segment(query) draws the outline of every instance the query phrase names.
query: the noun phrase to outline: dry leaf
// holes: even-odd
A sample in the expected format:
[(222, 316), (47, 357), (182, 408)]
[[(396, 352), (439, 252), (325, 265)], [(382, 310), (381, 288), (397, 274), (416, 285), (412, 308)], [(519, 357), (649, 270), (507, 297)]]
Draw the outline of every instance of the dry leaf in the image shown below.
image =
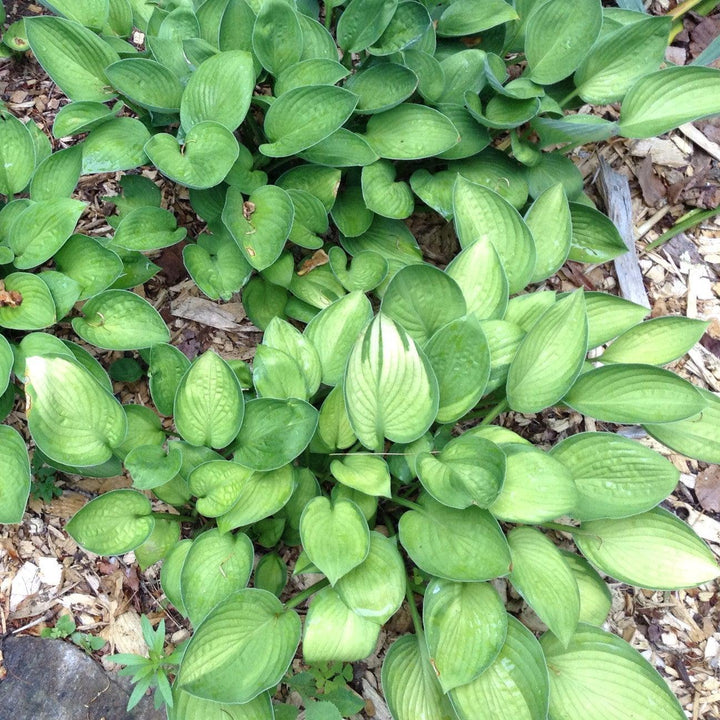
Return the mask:
[(698, 474), (695, 487), (695, 491), (700, 505), (707, 511), (716, 512), (720, 512), (720, 467), (714, 465)]

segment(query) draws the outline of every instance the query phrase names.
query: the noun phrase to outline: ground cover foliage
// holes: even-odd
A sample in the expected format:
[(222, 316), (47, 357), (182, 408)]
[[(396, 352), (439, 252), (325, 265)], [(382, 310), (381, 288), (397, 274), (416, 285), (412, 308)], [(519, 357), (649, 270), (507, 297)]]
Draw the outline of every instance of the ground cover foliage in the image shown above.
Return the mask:
[[(668, 590), (698, 585), (719, 575), (712, 553), (685, 523), (658, 506), (677, 484), (678, 472), (665, 458), (632, 440), (610, 432), (580, 433), (545, 451), (491, 422), (507, 408), (529, 414), (560, 404), (608, 423), (642, 424), (658, 441), (689, 457), (720, 463), (720, 400), (662, 367), (693, 348), (707, 323), (675, 316), (644, 321), (647, 309), (603, 292), (527, 292), (567, 261), (603, 263), (626, 251), (616, 229), (583, 193), (581, 177), (564, 151), (613, 136), (645, 138), (720, 111), (720, 71), (701, 66), (661, 68), (672, 20), (583, 0), (569, 14), (564, 0), (422, 2), (415, 0), (358, 0), (321, 6), (311, 0), (215, 0), (150, 3), (143, 0), (57, 0), (45, 3), (55, 14), (15, 23), (5, 34), (6, 53), (30, 50), (69, 99), (54, 121), (55, 137), (82, 136), (75, 145), (54, 153), (41, 131), (4, 112), (0, 126), (0, 278), (0, 417), (23, 391), (34, 457), (61, 471), (100, 478), (128, 472), (134, 487), (97, 496), (67, 524), (78, 544), (100, 555), (134, 552), (143, 568), (161, 560), (165, 596), (195, 629), (188, 646), (165, 657), (160, 633), (145, 625), (149, 658), (118, 657), (137, 680), (137, 699), (151, 686), (172, 720), (293, 718), (298, 709), (271, 700), (300, 645), (306, 662), (352, 662), (373, 653), (380, 630), (406, 599), (416, 631), (394, 642), (382, 665), (383, 690), (395, 720), (494, 718), (684, 718), (682, 708), (655, 670), (623, 640), (601, 629), (611, 602), (601, 573), (641, 587)], [(182, 241), (186, 271), (210, 299), (227, 300), (240, 292), (249, 318), (265, 332), (251, 367), (208, 351), (191, 361), (175, 348), (158, 310), (132, 290), (158, 272), (147, 255)], [(78, 338), (100, 349), (137, 351), (147, 365), (153, 408), (118, 403), (106, 370), (79, 344), (53, 336), (52, 325), (68, 317)], [(125, 170), (110, 239), (74, 233), (85, 205), (71, 196), (81, 175)], [(0, 424), (0, 522), (19, 522), (30, 490), (31, 468), (25, 441), (15, 429)], [(427, 262), (405, 221), (420, 205), (453, 222), (461, 250), (444, 269)], [(161, 205), (158, 186), (132, 170), (149, 164), (190, 191), (191, 204), (208, 229), (193, 239)], [(539, 639), (507, 612), (491, 581), (506, 577), (549, 629)], [(306, 718), (328, 720), (358, 711), (352, 697), (306, 692)], [(302, 547), (293, 572), (322, 578), (290, 598), (280, 544)], [(618, 122), (572, 112), (579, 104), (623, 102)], [(545, 529), (571, 535), (579, 553), (562, 551)], [(309, 601), (303, 620), (295, 609)]]

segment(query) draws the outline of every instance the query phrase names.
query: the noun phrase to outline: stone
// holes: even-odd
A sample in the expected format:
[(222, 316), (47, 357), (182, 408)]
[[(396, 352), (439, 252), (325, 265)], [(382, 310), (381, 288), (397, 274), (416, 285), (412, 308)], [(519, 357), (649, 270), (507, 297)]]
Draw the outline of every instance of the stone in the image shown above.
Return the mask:
[(66, 641), (25, 636), (10, 636), (1, 641), (2, 659), (0, 687), (0, 720), (165, 720), (165, 711), (154, 710), (152, 696), (147, 696), (130, 712), (125, 711), (132, 688), (125, 678), (107, 672), (83, 650)]

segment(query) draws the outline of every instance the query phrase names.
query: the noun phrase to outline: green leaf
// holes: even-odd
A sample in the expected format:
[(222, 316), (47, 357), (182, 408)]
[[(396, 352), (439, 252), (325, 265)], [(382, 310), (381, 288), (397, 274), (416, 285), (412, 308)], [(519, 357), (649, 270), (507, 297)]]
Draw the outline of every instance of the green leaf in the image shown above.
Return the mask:
[(187, 134), (195, 126), (206, 121), (216, 122), (232, 132), (242, 123), (248, 111), (255, 81), (252, 57), (247, 51), (236, 50), (218, 53), (203, 62), (192, 74), (182, 95), (180, 107), (181, 126)]
[(40, 163), (34, 173), (30, 188), (30, 193), (32, 200), (39, 201), (61, 198), (69, 198), (74, 191), (80, 177), (82, 165), (82, 145), (77, 145), (57, 151)]
[(350, 53), (358, 53), (372, 45), (380, 38), (390, 22), (398, 6), (398, 0), (351, 0), (343, 12), (337, 25), (336, 32), (338, 45), (344, 51)]
[(170, 551), (180, 540), (181, 523), (171, 520), (165, 520), (156, 518), (153, 530), (149, 537), (139, 546), (134, 551), (137, 562), (143, 572), (152, 565), (166, 557)]
[(642, 363), (654, 365), (663, 365), (679, 358), (695, 346), (708, 327), (708, 322), (684, 317), (667, 316), (654, 318), (630, 328), (617, 338), (601, 356), (601, 361), (605, 363)]
[(573, 720), (580, 715), (588, 720), (620, 720), (631, 717), (644, 720), (661, 717), (671, 720), (681, 720), (686, 716), (666, 682), (640, 654), (622, 639), (599, 628), (581, 624), (569, 644), (563, 644), (554, 635), (547, 633), (540, 638), (549, 671), (550, 687), (550, 716), (558, 720)]
[(333, 504), (325, 497), (316, 497), (308, 502), (300, 520), (300, 532), (304, 549), (310, 559), (328, 578), (333, 586), (342, 577), (365, 560), (370, 548), (370, 536), (366, 520), (358, 506), (348, 500), (338, 500)]
[(149, 407), (137, 405), (122, 405), (127, 421), (127, 433), (122, 443), (114, 448), (114, 455), (123, 460), (133, 448), (145, 445), (154, 445), (161, 446), (165, 441), (165, 436), (160, 419)]
[(582, 521), (604, 518), (621, 518), (637, 514), (653, 508), (670, 494), (678, 482), (679, 472), (670, 462), (659, 454), (634, 441), (613, 433), (601, 433), (589, 432), (574, 435), (557, 444), (551, 451), (551, 456), (565, 464), (572, 474), (578, 493), (577, 503), (569, 515)]
[(333, 476), (342, 484), (360, 491), (368, 495), (390, 497), (391, 493), (390, 484), (390, 474), (386, 463), (381, 456), (356, 454), (349, 454), (341, 460), (331, 460), (330, 469)]
[(549, 0), (548, 2), (536, 4), (528, 17), (525, 35), (525, 52), (530, 72), (529, 76), (534, 82), (545, 85), (556, 83), (571, 74), (579, 65), (598, 36), (603, 20), (601, 3), (597, 0), (581, 0), (574, 5), (573, 12), (568, 14), (564, 0)]
[(672, 24), (671, 17), (648, 17), (640, 21), (624, 26), (600, 39), (593, 47), (575, 72), (574, 81), (578, 94), (586, 103), (605, 104), (621, 100), (637, 78), (657, 69), (663, 60)]
[(62, 273), (57, 271), (48, 270), (40, 272), (38, 276), (47, 286), (50, 291), (52, 298), (56, 308), (56, 316), (63, 319), (70, 311), (78, 300), (80, 295), (80, 287), (75, 281)]
[(253, 567), (253, 546), (247, 535), (240, 533), (236, 535), (222, 534), (216, 528), (202, 534), (194, 540), (187, 554), (182, 567), (180, 582), (183, 603), (191, 623), (197, 628), (201, 622), (216, 605), (247, 586)]
[(52, 131), (55, 138), (66, 137), (88, 131), (115, 116), (122, 106), (119, 101), (111, 110), (101, 102), (87, 101), (77, 101), (69, 103), (58, 110), (53, 123)]
[(25, 443), (22, 437), (14, 428), (4, 425), (0, 425), (0, 522), (7, 524), (21, 523), (31, 486), (31, 478), (30, 463)]
[(324, 588), (314, 596), (306, 617), (303, 639), (303, 659), (309, 663), (336, 662), (351, 662), (368, 657), (374, 650), (380, 630), (380, 626), (352, 611), (340, 598), (336, 591), (331, 588)]
[(423, 607), (423, 622), (429, 654), (440, 683), (445, 693), (471, 682), (487, 669), (495, 660), (505, 643), (508, 627), (508, 615), (495, 589), (489, 583), (458, 583), (434, 578), (426, 589)]
[(522, 208), (526, 203), (528, 195), (528, 187), (524, 172), (518, 164), (512, 160), (504, 153), (493, 148), (486, 148), (477, 156), (449, 164), (449, 171), (458, 173), (471, 182), (482, 185), (489, 188), (505, 199), (515, 208)]
[(73, 516), (66, 526), (66, 530), (76, 542), (84, 548), (99, 555), (121, 555), (142, 544), (149, 536), (153, 529), (155, 523), (150, 502), (143, 494), (134, 490), (122, 489), (105, 493), (92, 500)]
[(225, 361), (212, 351), (207, 351), (196, 359), (179, 382), (174, 402), (175, 423), (180, 435), (191, 444), (220, 448), (227, 446), (237, 435), (243, 422), (244, 412), (244, 399), (240, 385), (235, 374)]
[(400, 542), (413, 560), (422, 570), (436, 576), (460, 582), (479, 582), (507, 575), (510, 571), (510, 553), (505, 537), (496, 521), (488, 511), (475, 507), (460, 510), (447, 507), (424, 495), (418, 509), (405, 512), (400, 519), (399, 528)]
[(581, 289), (552, 304), (533, 325), (521, 344), (510, 367), (507, 382), (507, 400), (512, 409), (525, 413), (534, 413), (557, 403), (569, 390), (580, 372), (587, 350), (587, 321), (583, 293)]
[(585, 292), (585, 298), (588, 321), (588, 348), (591, 349), (607, 342), (630, 328), (643, 319), (651, 311), (647, 308), (616, 296), (600, 292)]
[(446, 5), (437, 23), (437, 32), (439, 36), (451, 37), (473, 35), (515, 19), (519, 16), (514, 8), (504, 0), (488, 0), (480, 4), (472, 0), (456, 0), (450, 4)]
[(258, 398), (247, 403), (245, 417), (234, 447), (234, 459), (243, 466), (262, 471), (274, 470), (290, 462), (300, 455), (307, 446), (316, 430), (318, 413), (312, 406), (302, 400), (294, 399), (283, 400), (270, 398)]
[(394, 15), (378, 40), (368, 48), (368, 52), (373, 55), (387, 56), (403, 50), (413, 45), (423, 37), (430, 30), (432, 22), (427, 9), (422, 4), (413, 0), (399, 2)]
[(144, 58), (126, 58), (105, 68), (106, 75), (112, 85), (121, 93), (127, 97), (134, 103), (159, 113), (175, 113), (179, 111), (183, 87), (179, 80), (168, 68), (153, 60)]
[(503, 485), (505, 474), (505, 455), (495, 444), (482, 438), (467, 435), (452, 439), (437, 455), (427, 452), (420, 453), (416, 460), (417, 472), (423, 486), (436, 500), (449, 507), (463, 509), (474, 505), (485, 508), (491, 505), (498, 495)]
[(309, 85), (334, 85), (348, 75), (349, 71), (336, 60), (323, 58), (314, 58), (295, 63), (279, 73), (275, 79), (274, 94), (277, 97), (292, 89)]
[(692, 384), (669, 371), (642, 364), (619, 364), (596, 368), (580, 376), (562, 401), (579, 412), (607, 422), (620, 423), (665, 423), (686, 419), (701, 412), (705, 404), (704, 399)]
[(564, 263), (570, 251), (572, 239), (572, 228), (570, 210), (562, 185), (558, 183), (550, 187), (538, 196), (525, 215), (525, 222), (532, 234), (535, 244), (537, 255), (531, 282), (539, 282), (553, 275)]
[(354, 112), (361, 114), (376, 114), (390, 109), (398, 105), (410, 97), (414, 92), (418, 84), (418, 80), (415, 74), (405, 66), (395, 63), (384, 64), (372, 66), (353, 75), (345, 81), (345, 88), (358, 95), (359, 99)]
[(504, 484), (498, 497), (489, 510), (497, 517), (505, 522), (537, 523), (551, 520), (570, 512), (577, 505), (578, 495), (571, 472), (566, 466), (543, 451), (533, 446), (513, 443), (503, 447), (506, 457), (506, 467)]
[(19, 269), (35, 268), (45, 262), (57, 252), (71, 235), (81, 215), (86, 207), (86, 203), (68, 198), (40, 201), (32, 204), (23, 211), (12, 224), (8, 237), (8, 243), (16, 256), (12, 263)]
[(38, 61), (66, 96), (72, 100), (104, 102), (114, 95), (103, 70), (110, 64), (120, 60), (119, 56), (110, 46), (90, 30), (71, 20), (47, 16), (26, 19), (26, 27), (31, 47)]
[(0, 193), (9, 196), (20, 192), (26, 187), (32, 176), (35, 169), (36, 160), (33, 139), (27, 127), (12, 115), (7, 114), (0, 118)]
[(363, 168), (362, 173), (362, 193), (367, 209), (384, 217), (402, 219), (410, 216), (414, 210), (414, 199), (409, 185), (405, 182), (395, 182), (396, 170), (393, 164), (386, 160), (380, 160)]
[(168, 720), (195, 720), (199, 718), (206, 720), (274, 720), (273, 707), (269, 693), (262, 693), (250, 701), (241, 705), (231, 705), (218, 703), (191, 695), (174, 687), (173, 692), (173, 708), (167, 707)]
[[(0, 335), (0, 396), (4, 393), (9, 384), (11, 373), (15, 370), (13, 369), (14, 359), (13, 350), (4, 335)], [(38, 336), (46, 337), (46, 334), (31, 334), (25, 338), (30, 338)], [(20, 346), (22, 348), (22, 340)]]
[(265, 117), (264, 131), (270, 142), (259, 146), (260, 152), (267, 156), (276, 157), (284, 157), (296, 154), (320, 142), (342, 126), (354, 110), (358, 100), (356, 95), (342, 88), (326, 85), (298, 87), (285, 93), (273, 102)]
[(349, 357), (344, 382), (344, 395), (349, 418), (354, 431), (361, 443), (372, 450), (381, 451), (386, 437), (395, 442), (411, 442), (424, 434), (436, 417), (439, 400), (437, 381), (426, 357), (402, 327), (381, 312), (356, 341)]
[(162, 589), (168, 599), (181, 615), (187, 618), (187, 612), (182, 602), (182, 598), (180, 590), (180, 580), (182, 568), (186, 557), (192, 545), (192, 540), (185, 539), (178, 542), (168, 553), (163, 562), (161, 569), (161, 583)]
[(321, 381), (321, 369), (319, 356), (313, 344), (291, 324), (279, 318), (275, 318), (269, 323), (263, 338), (263, 345), (280, 350), (286, 353), (296, 361), (302, 371), (307, 388), (308, 395), (313, 395), (317, 390)]
[(685, 123), (697, 120), (720, 112), (720, 70), (696, 66), (692, 67), (673, 67), (651, 73), (640, 78), (631, 86), (624, 99), (620, 119), (620, 132), (624, 137), (635, 138), (647, 138), (662, 134)]
[(297, 62), (301, 59), (303, 43), (302, 30), (294, 7), (283, 0), (265, 0), (262, 4), (256, 18), (252, 34), (252, 44), (254, 53), (264, 68), (273, 75), (277, 75)]
[(145, 348), (169, 340), (169, 331), (160, 315), (148, 301), (133, 293), (123, 290), (108, 290), (95, 296), (86, 302), (82, 309), (83, 317), (73, 318), (72, 325), (75, 332), (85, 341), (100, 348), (115, 350), (128, 350)]
[(362, 136), (344, 128), (340, 128), (332, 133), (327, 137), (301, 153), (300, 157), (310, 162), (335, 167), (343, 167), (366, 166), (376, 161), (378, 156)]
[(152, 399), (155, 406), (162, 415), (168, 416), (173, 414), (173, 408), (176, 391), (181, 379), (190, 366), (190, 362), (182, 352), (171, 345), (164, 343), (156, 343), (151, 349), (149, 367), (149, 386)]
[(144, 150), (148, 158), (161, 172), (172, 180), (191, 188), (200, 189), (211, 188), (220, 183), (231, 169), (239, 153), (239, 147), (236, 139), (228, 129), (217, 122), (206, 121), (193, 125), (186, 135), (184, 145), (180, 145), (175, 137), (166, 133), (159, 133), (151, 137), (145, 145)]
[(167, 451), (159, 445), (141, 445), (132, 449), (125, 458), (124, 463), (133, 480), (133, 487), (142, 490), (148, 490), (170, 482), (180, 471), (182, 463), (182, 454), (176, 445), (169, 446)]
[(525, 334), (524, 330), (517, 324), (503, 320), (487, 320), (480, 323), (490, 351), (490, 374), (485, 391), (485, 395), (504, 385), (506, 380), (510, 365)]
[(117, 227), (113, 240), (114, 244), (124, 249), (142, 251), (151, 251), (161, 249), (176, 244), (185, 238), (187, 232), (185, 228), (178, 228), (176, 219), (172, 212), (159, 207), (139, 207), (124, 216)]
[(487, 239), (492, 243), (499, 256), (506, 274), (511, 295), (517, 293), (527, 285), (533, 273), (536, 261), (536, 252), (532, 235), (516, 210), (502, 197), (485, 186), (474, 183), (459, 175), (453, 189), (453, 209), (455, 226), (461, 246), (465, 248), (482, 239)]
[(300, 640), (301, 624), (298, 615), (293, 611), (284, 609), (279, 600), (269, 592), (256, 589), (245, 589), (231, 595), (213, 609), (194, 634), (186, 650), (176, 682), (178, 687), (194, 695), (219, 703), (245, 703), (279, 682), (290, 664)]
[(510, 582), (543, 621), (563, 644), (567, 645), (575, 632), (579, 618), (580, 606), (580, 598), (576, 580), (560, 552), (551, 540), (534, 528), (520, 527), (514, 529), (507, 534), (512, 557), (512, 570), (510, 574)]
[(622, 519), (604, 519), (585, 522), (573, 537), (579, 549), (590, 562), (605, 573), (623, 582), (645, 588), (671, 590), (699, 585), (718, 577), (720, 572), (712, 552), (695, 533), (691, 528), (663, 508), (656, 508), (645, 513)]
[(577, 583), (580, 596), (580, 612), (579, 619), (581, 623), (588, 623), (592, 625), (602, 626), (606, 620), (612, 606), (612, 595), (605, 580), (596, 572), (584, 558), (572, 552), (561, 550), (561, 554), (571, 570)]
[(712, 393), (701, 388), (697, 388), (706, 404), (700, 414), (681, 421), (662, 424), (644, 424), (645, 428), (651, 436), (668, 447), (689, 457), (713, 463), (720, 463), (720, 443), (716, 432), (720, 418), (720, 399)]
[(383, 692), (394, 720), (454, 720), (455, 715), (437, 680), (428, 655), (424, 640), (415, 635), (402, 635), (390, 646), (383, 661), (381, 677)]
[[(225, 460), (212, 460), (198, 465), (190, 474), (188, 478), (188, 486), (193, 495), (198, 498), (196, 505), (198, 512), (207, 517), (217, 517), (229, 511), (236, 503), (242, 489), (254, 472), (233, 462)], [(226, 529), (221, 528), (221, 532)]]
[(372, 251), (361, 252), (353, 258), (351, 267), (347, 267), (347, 257), (340, 247), (332, 247), (329, 251), (330, 266), (335, 276), (343, 285), (348, 292), (358, 291), (365, 292), (369, 291), (380, 285), (387, 275), (388, 271), (388, 263), (383, 257)]
[[(384, 625), (400, 607), (405, 596), (405, 588), (406, 580), (404, 562), (397, 548), (396, 542), (373, 530), (369, 536), (369, 549), (364, 560), (348, 572), (343, 574), (335, 584), (335, 589), (342, 600), (351, 610), (360, 616), (370, 620), (380, 626)], [(337, 500), (336, 507), (341, 502)]]
[(26, 385), (28, 426), (35, 443), (47, 456), (64, 464), (82, 467), (101, 464), (110, 459), (114, 448), (124, 440), (127, 430), (127, 422), (122, 407), (110, 392), (101, 386), (89, 372), (75, 362), (61, 356), (33, 356), (26, 359)]
[(427, 106), (409, 103), (403, 103), (391, 109), (372, 116), (367, 124), (365, 139), (380, 157), (397, 160), (416, 160), (438, 155), (456, 145), (461, 139), (457, 129), (447, 117), (438, 111)]
[(294, 211), (292, 200), (286, 191), (274, 185), (266, 185), (255, 190), (246, 202), (237, 188), (232, 187), (228, 189), (222, 219), (249, 264), (256, 269), (262, 270), (268, 267), (278, 259), (284, 247), (292, 226)]
[(509, 615), (506, 640), (497, 658), (489, 668), (472, 682), (454, 689), (449, 696), (460, 720), (474, 720), (478, 708), (482, 707), (498, 720), (544, 720), (547, 716), (549, 690), (548, 685), (548, 672), (542, 650), (533, 634), (513, 617)]
[(612, 221), (600, 211), (582, 204), (571, 202), (570, 206), (572, 227), (572, 242), (569, 254), (569, 259), (579, 262), (597, 264), (606, 262), (626, 253), (628, 249)]
[(436, 211), (448, 220), (452, 218), (453, 211), (452, 206), (452, 192), (457, 174), (449, 171), (441, 171), (433, 174), (421, 167), (410, 176), (410, 185), (414, 193), (427, 205)]

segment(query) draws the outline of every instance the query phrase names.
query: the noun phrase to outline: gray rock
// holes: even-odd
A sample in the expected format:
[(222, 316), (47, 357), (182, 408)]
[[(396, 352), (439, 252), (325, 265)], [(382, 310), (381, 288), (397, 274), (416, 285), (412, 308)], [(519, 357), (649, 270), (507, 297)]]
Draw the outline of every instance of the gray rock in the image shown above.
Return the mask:
[(2, 640), (3, 665), (6, 672), (4, 679), (0, 681), (0, 720), (165, 720), (165, 712), (154, 710), (151, 697), (145, 697), (130, 713), (125, 710), (131, 690), (123, 678), (108, 672), (82, 650), (66, 641), (23, 636), (11, 637)]

